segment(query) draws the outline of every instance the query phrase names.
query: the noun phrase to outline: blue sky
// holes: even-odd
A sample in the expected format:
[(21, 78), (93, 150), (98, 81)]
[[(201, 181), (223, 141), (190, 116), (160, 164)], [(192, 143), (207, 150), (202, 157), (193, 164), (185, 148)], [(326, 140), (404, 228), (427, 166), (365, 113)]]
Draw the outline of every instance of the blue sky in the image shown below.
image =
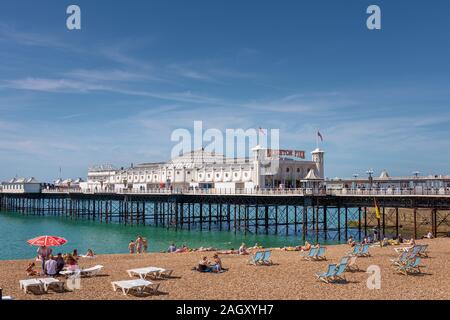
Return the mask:
[[(393, 175), (410, 175), (412, 171), (448, 174), (450, 159), (450, 51), (448, 14), (450, 7), (449, 1), (372, 1), (357, 0), (325, 1), (227, 1), (223, 0), (169, 1), (83, 1), (18, 1), (2, 1), (0, 8), (0, 180), (17, 175), (49, 180), (57, 177), (61, 165), (64, 177), (86, 176), (87, 167), (94, 164), (109, 163), (121, 166), (142, 162), (167, 160), (174, 143), (170, 141), (170, 133), (177, 128), (193, 128), (193, 120), (202, 120), (205, 128), (280, 128), (281, 147), (311, 151), (315, 146), (315, 132), (319, 127), (325, 139), (322, 147), (326, 152), (326, 173), (327, 177), (361, 175), (370, 167), (377, 172), (386, 169)], [(68, 31), (65, 24), (67, 7), (77, 3), (82, 9), (82, 31)], [(366, 27), (366, 7), (377, 3), (382, 9), (382, 31), (369, 31)]]

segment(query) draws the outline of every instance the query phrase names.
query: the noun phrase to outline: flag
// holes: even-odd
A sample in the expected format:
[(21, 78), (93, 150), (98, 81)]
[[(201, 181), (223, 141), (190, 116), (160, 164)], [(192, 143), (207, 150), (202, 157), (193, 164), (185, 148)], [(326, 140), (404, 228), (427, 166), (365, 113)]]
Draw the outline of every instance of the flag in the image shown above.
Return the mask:
[(265, 131), (263, 131), (265, 130), (261, 128), (263, 127), (259, 127), (259, 132), (263, 133), (262, 134), (266, 135)]
[(322, 143), (323, 141), (323, 137), (321, 133), (319, 132), (321, 131), (317, 131), (317, 134), (321, 141)]
[(376, 213), (376, 217), (379, 221), (381, 218), (380, 209), (377, 202), (375, 198), (374, 199), (375, 209)]

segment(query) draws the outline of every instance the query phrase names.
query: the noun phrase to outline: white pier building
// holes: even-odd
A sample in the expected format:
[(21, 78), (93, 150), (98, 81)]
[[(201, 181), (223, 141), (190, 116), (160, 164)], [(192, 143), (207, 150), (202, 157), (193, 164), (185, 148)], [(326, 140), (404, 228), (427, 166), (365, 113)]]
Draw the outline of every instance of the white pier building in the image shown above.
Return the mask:
[(188, 188), (213, 189), (232, 192), (236, 190), (252, 190), (268, 188), (288, 188), (317, 187), (324, 179), (324, 151), (317, 149), (312, 152), (310, 161), (294, 157), (300, 154), (304, 155), (304, 151), (282, 150), (271, 150), (263, 149), (258, 146), (252, 149), (254, 156), (250, 158), (227, 158), (223, 155), (203, 150), (192, 151), (164, 163), (144, 163), (127, 168), (117, 169), (110, 165), (89, 168), (87, 181), (80, 183), (80, 188), (89, 191), (111, 191), (120, 192), (125, 189), (145, 192), (149, 190), (164, 188)]

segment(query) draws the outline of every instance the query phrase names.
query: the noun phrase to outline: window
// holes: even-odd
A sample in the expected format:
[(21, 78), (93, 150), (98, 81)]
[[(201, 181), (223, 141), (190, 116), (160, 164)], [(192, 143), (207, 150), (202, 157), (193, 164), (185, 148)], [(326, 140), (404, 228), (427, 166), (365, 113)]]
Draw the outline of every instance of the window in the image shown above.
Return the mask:
[(289, 173), (290, 169), (288, 168), (287, 167), (286, 172)]
[(297, 168), (297, 173), (300, 173), (300, 168)]

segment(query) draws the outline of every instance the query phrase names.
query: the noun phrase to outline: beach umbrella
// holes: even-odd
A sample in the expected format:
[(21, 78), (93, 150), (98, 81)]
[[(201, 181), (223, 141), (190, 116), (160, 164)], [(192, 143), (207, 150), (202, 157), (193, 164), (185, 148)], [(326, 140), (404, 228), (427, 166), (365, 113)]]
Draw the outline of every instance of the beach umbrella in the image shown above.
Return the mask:
[(61, 237), (53, 236), (49, 236), (45, 235), (45, 236), (36, 237), (36, 238), (28, 240), (27, 242), (31, 245), (38, 246), (60, 246), (66, 243), (68, 241), (67, 240)]

